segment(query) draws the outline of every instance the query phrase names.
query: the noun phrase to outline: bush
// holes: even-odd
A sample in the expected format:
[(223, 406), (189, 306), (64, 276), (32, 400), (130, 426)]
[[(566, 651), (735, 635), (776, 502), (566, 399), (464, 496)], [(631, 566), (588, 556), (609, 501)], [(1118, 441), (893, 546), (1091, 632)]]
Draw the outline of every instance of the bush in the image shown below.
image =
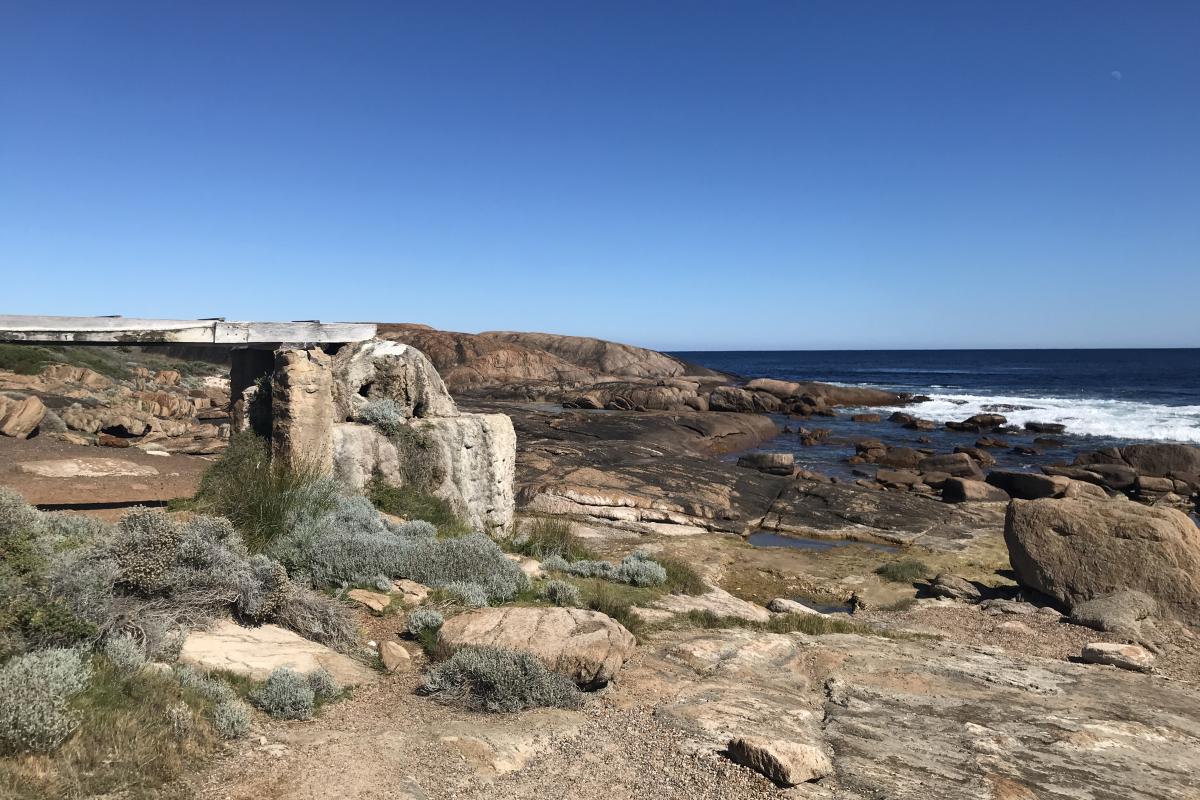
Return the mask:
[(410, 538), (424, 538), (429, 539), (437, 537), (437, 528), (433, 524), (423, 520), (412, 520), (403, 523), (397, 527), (396, 531), (399, 535)]
[(542, 568), (548, 571), (563, 572), (585, 578), (596, 578), (628, 584), (641, 587), (658, 586), (664, 584), (668, 577), (666, 569), (647, 555), (639, 551), (627, 556), (618, 564), (603, 560), (587, 559), (569, 562), (555, 553), (542, 562)]
[(595, 555), (572, 533), (571, 522), (560, 518), (538, 517), (531, 522), (516, 536), (509, 541), (515, 551), (541, 561), (552, 556), (557, 556), (568, 561), (575, 561), (583, 559), (594, 559)]
[(920, 560), (913, 558), (905, 558), (887, 563), (878, 567), (874, 572), (886, 580), (899, 583), (913, 583), (928, 578), (931, 573), (930, 567)]
[(311, 672), (307, 676), (307, 683), (313, 691), (316, 699), (321, 702), (335, 698), (343, 689), (326, 669), (320, 668)]
[(561, 580), (550, 580), (543, 586), (540, 594), (545, 599), (558, 606), (576, 607), (582, 604), (581, 594), (578, 588), (572, 584)]
[(273, 541), (268, 552), (283, 563), (292, 573), (303, 572), (309, 575), (315, 584), (324, 586), (369, 585), (381, 571), (394, 576), (415, 543), (397, 534), (364, 497), (339, 496), (326, 512), (319, 515), (300, 517), (293, 528)]
[(186, 739), (192, 732), (194, 728), (194, 721), (193, 712), (186, 702), (180, 701), (170, 706), (167, 713), (173, 736), (177, 739)]
[(146, 663), (146, 657), (141, 645), (131, 637), (124, 635), (117, 635), (106, 640), (103, 647), (103, 654), (115, 668), (122, 672), (129, 673), (135, 672), (143, 668)]
[(250, 700), (257, 707), (276, 718), (299, 720), (309, 719), (313, 716), (316, 700), (316, 693), (305, 676), (285, 667), (279, 667), (272, 671), (264, 685), (251, 692)]
[(447, 660), (433, 668), (426, 676), (420, 688), (421, 693), (434, 697), (444, 702), (475, 710), (495, 712), (515, 712), (530, 708), (545, 707), (574, 708), (581, 703), (580, 692), (572, 681), (548, 669), (530, 653), (490, 647), (467, 647), (459, 650)]
[(617, 587), (603, 581), (594, 581), (585, 595), (585, 604), (590, 609), (604, 614), (615, 620), (636, 636), (643, 630), (644, 626), (642, 620), (633, 610), (633, 606), (626, 594), (631, 590)]
[(408, 419), (404, 416), (403, 411), (397, 402), (384, 398), (369, 401), (360, 407), (356, 415), (358, 422), (376, 427), (386, 436), (391, 437), (399, 434), (400, 430), (408, 426)]
[(192, 504), (195, 509), (226, 518), (241, 532), (250, 552), (262, 552), (278, 537), (289, 531), (297, 518), (318, 516), (332, 507), (340, 492), (338, 485), (325, 477), (316, 462), (293, 465), (282, 459), (272, 459), (268, 443), (251, 432), (234, 434), (219, 460), (206, 471)]
[(406, 631), (415, 638), (428, 630), (437, 631), (444, 623), (444, 616), (436, 610), (424, 608), (418, 608), (408, 615), (406, 622)]
[(228, 699), (216, 703), (213, 708), (212, 717), (213, 726), (221, 738), (228, 739), (238, 739), (245, 736), (250, 732), (251, 714), (249, 707), (239, 699)]
[(665, 568), (645, 554), (640, 552), (636, 552), (625, 558), (615, 570), (614, 577), (617, 581), (639, 587), (656, 586), (661, 585), (667, 581), (667, 573)]
[(15, 657), (0, 668), (0, 751), (9, 753), (22, 752), (48, 752), (56, 749), (78, 727), (80, 714), (70, 706), (70, 700), (87, 686), (93, 672), (82, 650), (74, 649), (50, 649)]
[(420, 490), (428, 490), (437, 486), (444, 478), (440, 466), (440, 453), (435, 443), (411, 420), (406, 417), (403, 409), (393, 400), (384, 398), (369, 401), (357, 411), (357, 420), (362, 423), (372, 425), (391, 440), (396, 447), (405, 485)]
[(310, 640), (318, 642), (342, 653), (350, 653), (358, 648), (360, 641), (358, 622), (352, 611), (343, 604), (322, 595), (307, 587), (289, 583), (284, 599), (274, 617), (275, 623), (287, 628)]
[(375, 479), (367, 485), (366, 494), (376, 508), (387, 513), (410, 520), (423, 520), (433, 525), (442, 536), (455, 536), (470, 533), (470, 528), (448, 501), (411, 486), (398, 487), (390, 485), (380, 479)]
[(445, 585), (441, 588), (451, 601), (473, 608), (481, 608), (489, 605), (487, 592), (478, 583), (457, 581)]

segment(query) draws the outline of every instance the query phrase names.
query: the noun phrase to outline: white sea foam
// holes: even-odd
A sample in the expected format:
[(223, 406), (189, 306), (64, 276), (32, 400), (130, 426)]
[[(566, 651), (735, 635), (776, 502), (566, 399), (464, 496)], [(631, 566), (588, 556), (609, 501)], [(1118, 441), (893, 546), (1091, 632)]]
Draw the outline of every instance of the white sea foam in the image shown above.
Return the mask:
[(975, 414), (990, 413), (985, 407), (1005, 405), (1030, 407), (1022, 410), (999, 410), (1012, 425), (1022, 426), (1027, 422), (1064, 423), (1068, 433), (1120, 439), (1200, 443), (1200, 405), (1172, 406), (1121, 400), (1081, 399), (1047, 397), (985, 396), (962, 394), (932, 394), (932, 400), (911, 407), (910, 412), (935, 421), (963, 420)]

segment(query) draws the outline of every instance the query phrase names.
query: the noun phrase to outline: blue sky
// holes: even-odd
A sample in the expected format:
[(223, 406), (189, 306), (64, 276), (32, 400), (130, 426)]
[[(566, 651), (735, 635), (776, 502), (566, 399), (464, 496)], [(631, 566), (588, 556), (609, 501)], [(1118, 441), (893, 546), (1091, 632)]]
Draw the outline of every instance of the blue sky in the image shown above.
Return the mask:
[(593, 335), (667, 349), (1051, 346), (1200, 346), (1200, 4), (1192, 2), (472, 2), (28, 3), (0, 0), (0, 313), (122, 314), (132, 316), (415, 321), (456, 330), (519, 329)]

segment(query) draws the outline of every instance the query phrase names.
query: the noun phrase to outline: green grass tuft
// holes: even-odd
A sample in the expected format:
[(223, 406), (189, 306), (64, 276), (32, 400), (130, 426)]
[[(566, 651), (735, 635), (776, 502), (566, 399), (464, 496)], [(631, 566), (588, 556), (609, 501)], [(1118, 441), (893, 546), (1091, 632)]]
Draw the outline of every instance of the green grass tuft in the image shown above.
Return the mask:
[(914, 558), (905, 558), (884, 564), (875, 569), (875, 573), (887, 580), (892, 582), (909, 584), (926, 579), (931, 575), (931, 568), (923, 562)]
[(407, 487), (397, 487), (388, 484), (379, 479), (374, 479), (367, 487), (367, 496), (375, 507), (383, 512), (410, 520), (422, 520), (433, 524), (438, 530), (439, 536), (445, 537), (465, 535), (473, 532), (470, 527), (449, 502), (434, 495)]
[(525, 524), (518, 534), (509, 540), (508, 545), (512, 551), (534, 558), (540, 561), (552, 555), (557, 555), (569, 561), (598, 559), (597, 555), (583, 544), (572, 532), (572, 526), (569, 520), (551, 517), (537, 517)]

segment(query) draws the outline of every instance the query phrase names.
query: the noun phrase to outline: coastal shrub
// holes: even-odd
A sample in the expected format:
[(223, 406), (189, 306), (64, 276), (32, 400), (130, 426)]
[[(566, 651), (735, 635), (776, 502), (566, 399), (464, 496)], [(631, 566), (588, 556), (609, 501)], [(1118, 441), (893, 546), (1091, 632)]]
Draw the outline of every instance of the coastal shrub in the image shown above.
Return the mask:
[(212, 716), (212, 722), (215, 730), (221, 738), (230, 740), (242, 738), (250, 732), (251, 714), (249, 706), (242, 700), (235, 698), (218, 701), (213, 707)]
[(377, 478), (371, 481), (366, 488), (366, 494), (376, 508), (389, 514), (411, 520), (422, 520), (434, 525), (440, 536), (455, 536), (470, 533), (470, 527), (457, 512), (451, 503), (428, 492), (408, 485), (399, 487), (387, 483), (381, 479)]
[(109, 638), (105, 641), (102, 652), (111, 664), (120, 671), (128, 673), (136, 672), (144, 667), (146, 663), (146, 657), (141, 645), (133, 638), (127, 635), (118, 635)]
[(93, 673), (83, 650), (77, 649), (49, 649), (26, 654), (11, 659), (0, 668), (0, 751), (7, 753), (28, 752), (48, 752), (57, 748), (78, 727), (80, 715), (70, 704), (71, 699), (86, 687)]
[(541, 563), (544, 571), (562, 572), (584, 578), (595, 578), (623, 583), (641, 587), (660, 586), (667, 582), (668, 575), (665, 568), (641, 551), (628, 555), (619, 563), (593, 559), (583, 559), (570, 562), (555, 553)]
[(876, 568), (875, 572), (887, 581), (910, 584), (928, 578), (931, 574), (931, 568), (923, 562), (915, 558), (904, 558), (896, 561), (886, 563)]
[(359, 408), (356, 415), (358, 422), (376, 427), (385, 435), (390, 437), (398, 434), (401, 428), (407, 427), (408, 421), (404, 414), (402, 409), (394, 400), (383, 398), (369, 401)]
[(46, 348), (26, 345), (20, 345), (0, 343), (0, 370), (12, 372), (23, 375), (35, 375), (47, 366), (57, 363), (61, 363), (62, 359), (55, 353)]
[(474, 608), (481, 608), (489, 605), (487, 592), (478, 583), (459, 581), (445, 584), (441, 589), (452, 601)]
[(310, 576), (314, 584), (324, 586), (369, 585), (380, 572), (394, 576), (415, 543), (398, 535), (368, 501), (363, 497), (339, 496), (325, 513), (300, 518), (291, 530), (276, 538), (270, 545), (268, 553), (280, 561), (293, 573), (302, 572)]
[(305, 676), (285, 667), (279, 667), (272, 671), (263, 685), (250, 693), (250, 701), (258, 708), (276, 718), (298, 720), (310, 719), (313, 715), (316, 701), (316, 693)]
[(429, 522), (422, 520), (410, 520), (399, 525), (396, 530), (399, 535), (409, 538), (420, 538), (429, 539), (436, 538), (438, 533), (436, 526)]
[(411, 636), (416, 637), (429, 630), (436, 631), (444, 624), (444, 618), (442, 614), (434, 609), (418, 608), (408, 615), (405, 626), (407, 631)]
[(490, 602), (505, 602), (530, 588), (530, 579), (517, 563), (508, 558), (493, 539), (477, 533), (454, 538), (435, 540), (419, 540), (409, 557), (401, 576), (432, 587), (442, 587), (461, 582), (478, 584)]
[(450, 658), (434, 667), (426, 676), (419, 691), (440, 701), (473, 710), (496, 712), (515, 712), (531, 708), (546, 707), (575, 708), (581, 703), (580, 692), (572, 681), (550, 670), (534, 656), (526, 652), (490, 647), (466, 647), (455, 652)]
[(309, 673), (306, 677), (309, 686), (313, 691), (318, 702), (323, 702), (334, 698), (341, 693), (342, 688), (331, 674), (325, 668), (319, 668)]
[(571, 523), (565, 519), (549, 517), (538, 517), (525, 525), (509, 542), (514, 551), (541, 561), (552, 556), (558, 556), (568, 561), (574, 561), (584, 559), (594, 559), (595, 555), (572, 533)]
[(268, 442), (251, 432), (241, 432), (231, 437), (229, 444), (218, 460), (203, 475), (199, 489), (191, 504), (193, 509), (228, 519), (241, 534), (250, 552), (262, 552), (278, 537), (287, 532), (298, 518), (318, 516), (333, 505), (341, 490), (336, 482), (325, 477), (316, 461), (292, 463), (285, 459), (272, 459)]
[(275, 623), (311, 640), (325, 645), (339, 652), (350, 653), (358, 648), (360, 641), (358, 622), (352, 611), (346, 606), (305, 586), (289, 584), (273, 619)]
[(558, 606), (575, 607), (581, 605), (582, 600), (580, 590), (572, 584), (561, 580), (550, 580), (543, 586), (540, 594), (545, 599)]
[(617, 581), (639, 587), (658, 586), (664, 584), (668, 578), (665, 568), (645, 554), (640, 552), (636, 552), (623, 559), (614, 572), (614, 577)]

